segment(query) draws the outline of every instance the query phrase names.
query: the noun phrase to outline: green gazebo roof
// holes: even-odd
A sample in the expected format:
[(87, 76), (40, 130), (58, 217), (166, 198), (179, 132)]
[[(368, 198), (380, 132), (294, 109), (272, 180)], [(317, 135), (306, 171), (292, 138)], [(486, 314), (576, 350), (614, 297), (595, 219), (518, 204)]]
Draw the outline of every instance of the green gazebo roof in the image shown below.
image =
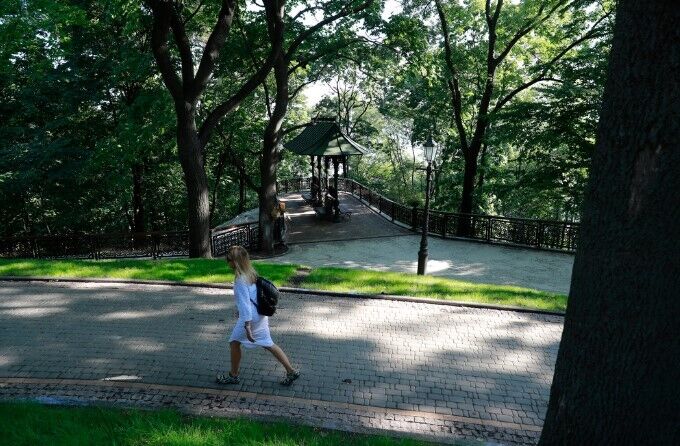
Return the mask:
[(301, 155), (328, 156), (355, 155), (363, 155), (369, 150), (354, 141), (343, 133), (339, 125), (335, 121), (323, 120), (318, 120), (306, 127), (300, 134), (290, 141), (284, 144), (285, 148)]

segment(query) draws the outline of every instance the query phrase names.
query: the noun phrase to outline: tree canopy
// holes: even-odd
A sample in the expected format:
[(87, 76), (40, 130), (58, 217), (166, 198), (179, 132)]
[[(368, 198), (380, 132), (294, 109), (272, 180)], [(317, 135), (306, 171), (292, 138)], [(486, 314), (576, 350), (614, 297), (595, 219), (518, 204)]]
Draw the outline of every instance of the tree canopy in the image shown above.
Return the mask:
[(280, 142), (290, 138), (315, 116), (335, 116), (347, 134), (372, 150), (360, 160), (351, 160), (350, 175), (389, 196), (414, 205), (423, 201), (422, 143), (430, 133), (442, 147), (435, 174), (434, 209), (538, 218), (579, 220), (591, 156), (610, 43), (612, 4), (598, 1), (357, 1), (275, 0), (263, 2), (187, 0), (183, 2), (71, 0), (60, 2), (13, 0), (0, 5), (0, 204), (0, 232), (3, 236), (80, 232), (137, 232), (194, 228), (196, 237), (247, 208), (272, 204), (276, 179), (307, 176), (309, 161), (279, 150)]

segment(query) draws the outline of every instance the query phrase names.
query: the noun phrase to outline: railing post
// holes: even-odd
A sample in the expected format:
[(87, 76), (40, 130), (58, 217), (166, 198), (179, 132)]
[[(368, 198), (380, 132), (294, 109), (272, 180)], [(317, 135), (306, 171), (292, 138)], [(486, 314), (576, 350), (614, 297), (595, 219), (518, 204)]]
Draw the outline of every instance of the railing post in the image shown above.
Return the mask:
[(492, 217), (488, 217), (487, 219), (486, 236), (486, 241), (489, 242), (491, 241), (492, 223)]
[(395, 220), (395, 203), (393, 200), (391, 203), (391, 221), (394, 222)]
[(378, 196), (378, 205), (379, 213), (382, 213), (382, 196)]
[[(159, 241), (159, 235), (155, 233), (151, 233), (152, 257), (156, 261), (159, 257), (160, 244)], [(212, 237), (212, 231), (210, 231), (210, 237)], [(211, 247), (211, 253), (212, 251), (212, 246)], [(211, 240), (211, 245), (212, 245), (212, 241)]]
[(359, 199), (362, 200), (363, 200), (362, 187), (359, 187)]
[(537, 246), (540, 250), (542, 244), (542, 240), (543, 228), (542, 222), (538, 222), (537, 229)]
[(441, 234), (443, 238), (447, 238), (447, 234), (448, 218), (448, 213), (444, 213), (443, 215), (442, 230), (442, 234)]

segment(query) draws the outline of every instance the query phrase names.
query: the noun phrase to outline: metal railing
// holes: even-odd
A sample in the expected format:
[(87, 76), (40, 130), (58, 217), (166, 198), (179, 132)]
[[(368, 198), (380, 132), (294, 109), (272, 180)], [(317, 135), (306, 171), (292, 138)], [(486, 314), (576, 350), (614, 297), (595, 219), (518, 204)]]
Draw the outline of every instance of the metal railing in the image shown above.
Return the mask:
[[(165, 232), (81, 234), (66, 235), (32, 236), (9, 238), (0, 238), (0, 258), (70, 259), (94, 259), (151, 258), (152, 259), (189, 256), (189, 231), (167, 231)], [(222, 230), (211, 231), (210, 237), (213, 256), (223, 256), (229, 247), (238, 244), (250, 249), (257, 247), (258, 237), (258, 224), (239, 224)]]
[[(157, 258), (189, 256), (189, 231), (167, 231), (163, 232), (59, 235), (0, 238), (0, 258), (75, 259)], [(483, 242), (566, 252), (576, 252), (580, 223), (574, 222), (528, 219), (476, 214), (465, 214), (436, 211), (429, 211), (429, 234), (441, 237), (478, 240)], [(388, 199), (354, 180), (341, 178), (337, 181), (339, 190), (348, 192), (366, 204), (372, 207), (392, 221), (403, 225), (418, 233), (423, 224), (424, 212), (422, 208), (410, 207)], [(239, 224), (225, 229), (210, 231), (212, 256), (224, 256), (230, 246), (241, 245), (249, 249), (255, 249), (258, 244), (258, 223)], [(278, 193), (297, 192), (310, 189), (310, 178), (296, 178), (277, 182)]]
[[(429, 234), (446, 238), (454, 238), (478, 240), (483, 242), (547, 250), (553, 250), (567, 252), (575, 252), (577, 247), (580, 224), (575, 222), (517, 218), (479, 214), (463, 214), (430, 210), (429, 215)], [(352, 179), (338, 178), (338, 189), (350, 193), (364, 203), (369, 205), (392, 221), (406, 226), (417, 233), (421, 230), (425, 211), (421, 208), (407, 206), (389, 199)], [(310, 178), (297, 178), (290, 180), (284, 180), (278, 183), (278, 191), (285, 193), (309, 189)]]

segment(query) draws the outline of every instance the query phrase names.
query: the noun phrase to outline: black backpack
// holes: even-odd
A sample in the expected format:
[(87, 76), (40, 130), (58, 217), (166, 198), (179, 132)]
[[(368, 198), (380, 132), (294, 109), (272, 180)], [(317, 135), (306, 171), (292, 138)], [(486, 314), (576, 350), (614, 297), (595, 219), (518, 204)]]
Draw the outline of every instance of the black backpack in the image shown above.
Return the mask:
[(257, 303), (253, 302), (255, 305), (259, 314), (267, 316), (271, 316), (275, 313), (280, 293), (274, 284), (268, 280), (261, 277), (258, 277), (256, 281), (257, 293)]

